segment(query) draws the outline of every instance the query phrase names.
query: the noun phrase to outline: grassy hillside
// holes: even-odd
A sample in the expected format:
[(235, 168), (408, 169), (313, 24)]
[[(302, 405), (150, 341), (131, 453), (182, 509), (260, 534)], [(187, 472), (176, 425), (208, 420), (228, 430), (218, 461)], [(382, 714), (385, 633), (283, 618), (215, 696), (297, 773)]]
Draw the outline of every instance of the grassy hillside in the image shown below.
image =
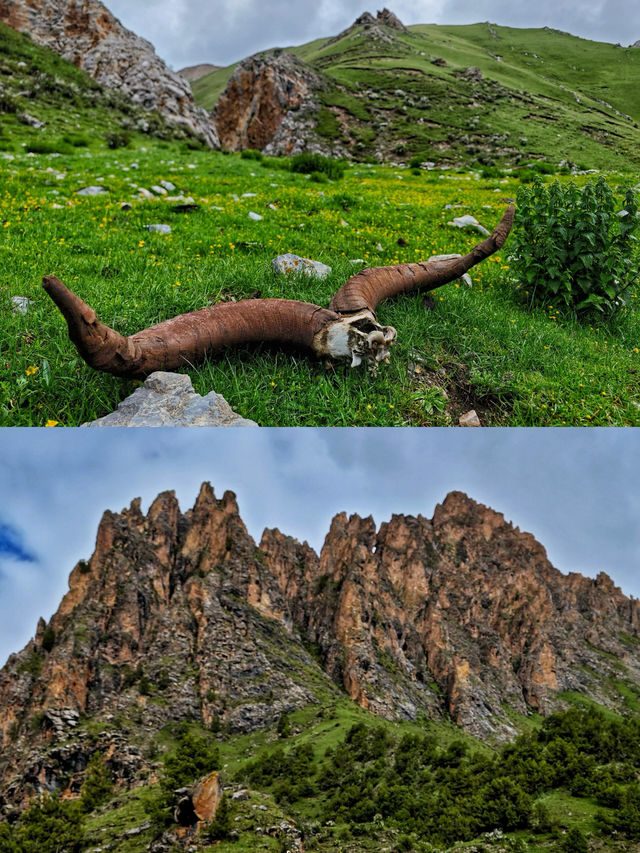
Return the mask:
[[(286, 48), (325, 76), (330, 90), (322, 95), (319, 130), (326, 136), (343, 142), (358, 160), (383, 152), (399, 161), (414, 156), (438, 162), (516, 163), (531, 157), (558, 161), (569, 160), (587, 168), (619, 168), (640, 163), (640, 50), (586, 40), (550, 29), (514, 29), (485, 23), (465, 26), (422, 25), (411, 27), (409, 33), (387, 30), (394, 37), (391, 43), (373, 41), (358, 27), (339, 40), (320, 39), (302, 46)], [(195, 90), (197, 102), (211, 110), (234, 67), (200, 79)], [(468, 68), (479, 68), (483, 79), (466, 72)], [(433, 65), (433, 59), (444, 59), (446, 66)]]
[[(637, 850), (640, 837), (640, 788), (636, 780), (640, 762), (637, 717), (621, 718), (592, 705), (587, 710), (569, 709), (542, 721), (535, 719), (516, 743), (493, 749), (466, 736), (449, 723), (428, 721), (392, 723), (370, 715), (343, 697), (327, 703), (307, 706), (269, 728), (246, 735), (213, 734), (194, 724), (165, 727), (152, 746), (158, 780), (141, 788), (115, 790), (108, 766), (98, 757), (93, 766), (91, 790), (85, 782), (81, 802), (58, 805), (58, 822), (38, 807), (14, 826), (14, 847), (3, 847), (3, 827), (0, 823), (0, 849), (18, 853), (50, 853), (62, 826), (74, 827), (83, 849), (108, 849), (117, 853), (142, 853), (164, 832), (161, 849), (188, 849), (226, 853), (297, 850), (362, 853), (385, 850), (395, 853), (478, 850), (488, 853), (550, 853), (560, 851), (596, 850), (609, 853)], [(219, 768), (230, 810), (227, 827), (214, 843), (205, 825), (197, 835), (176, 827), (172, 813), (173, 789), (194, 780), (192, 766)]]
[(125, 145), (130, 141), (141, 141), (151, 136), (165, 138), (184, 137), (184, 132), (168, 126), (159, 113), (146, 111), (115, 90), (105, 89), (83, 72), (48, 49), (35, 45), (29, 38), (0, 23), (0, 152), (71, 153), (76, 149), (96, 150)]

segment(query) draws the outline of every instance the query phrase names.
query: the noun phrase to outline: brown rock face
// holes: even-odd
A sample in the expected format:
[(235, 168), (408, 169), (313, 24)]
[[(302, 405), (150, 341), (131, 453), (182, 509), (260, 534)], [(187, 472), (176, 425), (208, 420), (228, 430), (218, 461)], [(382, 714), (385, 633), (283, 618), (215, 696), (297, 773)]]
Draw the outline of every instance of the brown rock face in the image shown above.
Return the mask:
[(153, 46), (124, 27), (99, 0), (0, 0), (0, 21), (21, 32), (28, 33), (35, 42), (50, 48), (85, 71), (102, 85), (123, 91), (136, 103), (147, 109), (156, 109), (170, 122), (183, 126), (202, 138), (212, 147), (220, 147), (210, 118), (205, 111), (196, 106), (188, 83), (183, 77), (171, 71), (155, 53)]
[[(316, 92), (324, 87), (319, 77), (295, 57), (285, 53), (277, 56), (259, 55), (250, 57), (239, 64), (218, 101), (213, 116), (221, 145), (231, 150), (239, 150), (250, 148), (262, 150), (270, 147), (269, 153), (289, 154), (298, 152), (304, 145), (295, 133), (291, 134), (291, 123), (303, 126), (306, 118), (318, 108), (313, 99)], [(279, 133), (286, 118), (290, 119), (286, 124), (287, 132)]]
[[(244, 732), (274, 722), (283, 713), (313, 702), (316, 685), (337, 695), (336, 683), (364, 708), (391, 718), (450, 715), (470, 733), (500, 739), (515, 732), (505, 711), (549, 713), (567, 691), (580, 691), (611, 707), (624, 707), (617, 684), (640, 684), (640, 602), (625, 597), (604, 573), (592, 580), (577, 574), (563, 575), (548, 562), (543, 546), (495, 512), (454, 491), (435, 510), (432, 518), (395, 515), (378, 529), (371, 518), (335, 516), (319, 557), (307, 544), (267, 529), (258, 548), (247, 532), (230, 491), (219, 500), (205, 483), (192, 510), (182, 513), (172, 492), (160, 495), (143, 516), (138, 500), (120, 514), (104, 513), (93, 556), (73, 569), (66, 596), (48, 625), (40, 621), (35, 638), (0, 670), (0, 807), (24, 802), (30, 791), (60, 788), (63, 779), (71, 794), (78, 791), (89, 756), (100, 748), (121, 784), (132, 784), (150, 770), (143, 745), (169, 720), (194, 719)], [(102, 724), (98, 741), (83, 725), (87, 717)], [(304, 644), (316, 646), (322, 667), (307, 652)], [(128, 734), (113, 720), (127, 720)]]

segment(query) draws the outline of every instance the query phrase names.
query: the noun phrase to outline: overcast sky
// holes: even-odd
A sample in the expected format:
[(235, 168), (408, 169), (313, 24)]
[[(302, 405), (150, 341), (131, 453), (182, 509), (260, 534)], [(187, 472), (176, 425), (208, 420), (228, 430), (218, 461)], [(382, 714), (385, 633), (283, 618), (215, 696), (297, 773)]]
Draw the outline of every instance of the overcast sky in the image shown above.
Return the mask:
[(320, 549), (333, 515), (342, 510), (373, 516), (378, 524), (397, 512), (432, 517), (434, 506), (456, 488), (501, 512), (522, 529), (533, 533), (547, 548), (551, 561), (562, 571), (577, 571), (592, 576), (605, 569), (626, 592), (640, 598), (640, 430), (552, 429), (526, 430), (395, 429), (302, 430), (231, 429), (215, 431), (195, 428), (190, 430), (2, 430), (0, 457), (0, 664), (34, 635), (38, 616), (51, 617), (67, 587), (68, 574), (78, 560), (91, 556), (100, 515), (106, 508), (118, 512), (137, 496), (143, 497), (143, 511), (160, 491), (174, 489), (184, 512), (192, 506), (202, 481), (209, 480), (219, 498), (227, 488), (237, 493), (242, 517), (256, 540), (265, 527), (275, 527)]
[[(107, 0), (106, 5), (128, 27), (154, 44), (159, 55), (175, 69), (203, 62), (226, 65), (266, 48), (300, 44), (322, 37), (335, 35), (348, 26), (364, 11), (375, 13), (385, 2), (369, 4), (364, 0), (211, 0)], [(627, 45), (640, 39), (640, 3), (636, 0), (521, 0), (392, 0), (388, 5), (406, 25), (422, 23), (465, 24), (486, 21), (513, 27), (553, 27), (587, 38)]]

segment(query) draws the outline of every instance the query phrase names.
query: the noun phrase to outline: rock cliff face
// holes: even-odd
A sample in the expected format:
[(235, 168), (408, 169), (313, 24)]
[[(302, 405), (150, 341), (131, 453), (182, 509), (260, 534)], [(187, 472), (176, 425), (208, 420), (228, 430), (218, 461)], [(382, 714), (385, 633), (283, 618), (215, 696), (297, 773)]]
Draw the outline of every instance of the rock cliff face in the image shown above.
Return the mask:
[(169, 121), (186, 128), (202, 138), (212, 147), (219, 147), (215, 130), (207, 113), (195, 105), (189, 84), (183, 77), (171, 71), (156, 54), (152, 45), (125, 28), (99, 0), (0, 0), (0, 20), (20, 32), (28, 33), (36, 43), (49, 47), (64, 58), (81, 68), (101, 84), (124, 92), (136, 103), (147, 109), (156, 109)]
[[(592, 580), (577, 574), (563, 575), (549, 563), (542, 545), (507, 522), (503, 516), (454, 491), (435, 509), (433, 518), (394, 516), (377, 530), (372, 518), (335, 516), (319, 557), (309, 546), (272, 529), (264, 532), (259, 549), (246, 531), (231, 492), (218, 501), (205, 483), (193, 509), (182, 514), (172, 492), (161, 494), (143, 516), (138, 500), (120, 514), (104, 513), (93, 556), (72, 569), (68, 592), (48, 625), (41, 621), (35, 637), (21, 653), (12, 656), (0, 674), (0, 803), (20, 803), (32, 789), (67, 787), (77, 790), (90, 753), (100, 748), (123, 784), (153, 772), (143, 744), (169, 720), (192, 719), (240, 732), (274, 722), (282, 714), (343, 689), (362, 706), (388, 718), (451, 715), (462, 727), (481, 737), (505, 738), (514, 732), (509, 713), (550, 712), (567, 691), (578, 691), (612, 707), (624, 707), (623, 685), (640, 686), (640, 603), (624, 596), (604, 573)], [(321, 664), (306, 651), (313, 644)]]
[(223, 147), (234, 151), (250, 148), (261, 150), (272, 156), (288, 156), (304, 150), (332, 153), (315, 135), (318, 107), (317, 96), (326, 86), (319, 75), (295, 57), (286, 53), (276, 55), (261, 54), (249, 57), (238, 65), (216, 105), (213, 116), (220, 142)]

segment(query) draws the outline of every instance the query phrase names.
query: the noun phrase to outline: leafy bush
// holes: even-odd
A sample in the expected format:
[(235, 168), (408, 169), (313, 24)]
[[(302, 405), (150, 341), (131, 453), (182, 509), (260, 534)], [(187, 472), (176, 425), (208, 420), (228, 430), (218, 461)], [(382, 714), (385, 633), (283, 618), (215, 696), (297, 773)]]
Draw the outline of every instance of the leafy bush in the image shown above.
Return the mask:
[(62, 137), (63, 142), (76, 148), (83, 147), (87, 147), (90, 141), (88, 137), (80, 134), (70, 134)]
[(241, 152), (241, 159), (251, 160), (262, 161), (263, 157), (262, 153), (260, 151), (253, 149), (246, 149)]
[(336, 180), (341, 179), (344, 175), (345, 169), (344, 165), (338, 161), (318, 154), (314, 154), (303, 152), (293, 157), (291, 161), (291, 171), (295, 173), (311, 174), (315, 172), (320, 172), (326, 174), (329, 179)]
[(108, 148), (113, 150), (129, 146), (131, 139), (129, 133), (126, 131), (112, 131), (107, 135), (106, 140)]
[(49, 154), (53, 153), (64, 154), (69, 154), (73, 151), (72, 147), (60, 139), (53, 139), (51, 140), (35, 140), (31, 141), (26, 144), (26, 151), (38, 154)]
[(636, 254), (636, 232), (640, 225), (637, 217), (638, 205), (635, 191), (628, 189), (621, 205), (617, 202), (611, 189), (603, 177), (589, 183), (581, 190), (573, 181), (563, 185), (555, 181), (548, 189), (537, 176), (532, 187), (518, 188), (518, 203), (511, 243), (510, 261), (517, 280), (531, 302), (547, 305), (562, 303), (577, 311), (593, 308), (611, 313), (625, 303), (624, 293), (634, 279), (633, 265)]
[(228, 799), (224, 794), (214, 817), (206, 831), (206, 836), (209, 841), (220, 841), (228, 838), (232, 827), (232, 817)]
[(13, 833), (13, 837), (9, 843), (14, 845), (4, 849), (2, 845), (3, 841), (0, 834), (0, 850), (6, 849), (16, 853), (69, 853), (80, 851), (82, 838), (81, 813), (78, 804), (60, 800), (58, 796), (47, 796), (39, 803), (30, 807), (21, 817)]

